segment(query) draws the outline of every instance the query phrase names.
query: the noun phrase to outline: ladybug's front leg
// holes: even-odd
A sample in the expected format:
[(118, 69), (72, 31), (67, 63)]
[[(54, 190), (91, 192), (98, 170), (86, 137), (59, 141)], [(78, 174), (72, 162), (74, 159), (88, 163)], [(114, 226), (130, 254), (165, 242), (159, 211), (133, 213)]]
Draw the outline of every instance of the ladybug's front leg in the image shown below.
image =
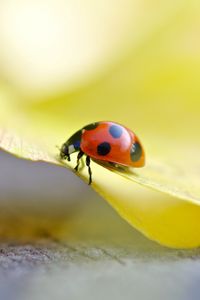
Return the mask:
[(88, 155), (86, 158), (86, 164), (88, 168), (89, 178), (89, 184), (88, 182), (89, 186), (92, 182), (92, 173), (90, 165), (90, 158)]
[(80, 150), (77, 156), (77, 164), (75, 168), (73, 169), (76, 171), (78, 171), (80, 160), (81, 158), (84, 154), (84, 152)]

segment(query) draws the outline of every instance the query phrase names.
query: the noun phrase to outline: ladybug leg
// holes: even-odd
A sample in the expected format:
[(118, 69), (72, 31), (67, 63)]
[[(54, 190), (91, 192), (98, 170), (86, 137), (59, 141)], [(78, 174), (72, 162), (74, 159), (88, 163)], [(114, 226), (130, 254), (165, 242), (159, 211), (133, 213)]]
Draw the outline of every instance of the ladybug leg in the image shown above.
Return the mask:
[(72, 161), (71, 160), (68, 149), (68, 147), (67, 149), (66, 156), (68, 161)]
[(78, 171), (79, 166), (81, 157), (84, 155), (84, 154), (85, 153), (80, 150), (77, 156), (77, 164), (75, 168), (73, 169), (76, 171)]
[(88, 168), (89, 178), (89, 184), (88, 182), (89, 186), (92, 182), (92, 173), (90, 165), (90, 157), (88, 156), (86, 156), (86, 164)]

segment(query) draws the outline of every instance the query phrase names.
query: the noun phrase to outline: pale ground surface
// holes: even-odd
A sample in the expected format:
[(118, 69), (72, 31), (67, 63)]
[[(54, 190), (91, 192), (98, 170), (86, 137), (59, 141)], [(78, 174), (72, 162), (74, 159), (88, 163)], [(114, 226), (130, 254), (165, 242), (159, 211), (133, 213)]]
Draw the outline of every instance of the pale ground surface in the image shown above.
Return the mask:
[(136, 299), (140, 300), (173, 299), (200, 299), (200, 289), (199, 285), (200, 273), (200, 250), (173, 250), (165, 248), (149, 240), (133, 229), (120, 218), (106, 202), (97, 195), (77, 177), (63, 169), (43, 163), (33, 163), (17, 159), (7, 154), (0, 152), (0, 200), (1, 217), (0, 222), (0, 299), (18, 300), (63, 299)]

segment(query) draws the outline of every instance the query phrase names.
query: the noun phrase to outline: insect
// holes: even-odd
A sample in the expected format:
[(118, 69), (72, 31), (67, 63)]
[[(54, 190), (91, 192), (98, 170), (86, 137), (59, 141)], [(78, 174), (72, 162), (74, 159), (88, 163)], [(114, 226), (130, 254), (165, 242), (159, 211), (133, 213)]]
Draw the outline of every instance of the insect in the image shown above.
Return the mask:
[(145, 163), (145, 154), (142, 146), (137, 136), (129, 129), (124, 126), (114, 122), (108, 121), (100, 121), (85, 126), (81, 129), (72, 135), (62, 146), (60, 150), (60, 159), (68, 159), (70, 162), (70, 155), (75, 152), (78, 152), (77, 159), (77, 164), (74, 169), (78, 172), (80, 160), (85, 153), (86, 157), (86, 164), (88, 168), (89, 177), (89, 181), (88, 185), (92, 183), (92, 173), (90, 165), (91, 159), (98, 163), (103, 164), (109, 164), (115, 167), (143, 167)]

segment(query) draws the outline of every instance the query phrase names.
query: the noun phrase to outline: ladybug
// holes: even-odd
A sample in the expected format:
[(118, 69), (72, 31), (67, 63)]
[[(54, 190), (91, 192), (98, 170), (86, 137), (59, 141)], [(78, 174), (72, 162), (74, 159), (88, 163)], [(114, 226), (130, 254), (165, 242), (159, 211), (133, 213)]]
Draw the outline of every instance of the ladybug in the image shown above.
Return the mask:
[(109, 164), (115, 167), (143, 167), (145, 163), (145, 154), (142, 146), (137, 136), (129, 129), (124, 126), (114, 122), (108, 121), (100, 121), (85, 126), (81, 129), (72, 135), (62, 146), (60, 150), (60, 159), (68, 159), (70, 162), (70, 155), (75, 152), (79, 152), (77, 156), (77, 164), (74, 171), (78, 171), (80, 160), (85, 153), (86, 157), (86, 164), (88, 168), (89, 178), (89, 186), (92, 182), (92, 174), (90, 164), (90, 158), (100, 164)]

